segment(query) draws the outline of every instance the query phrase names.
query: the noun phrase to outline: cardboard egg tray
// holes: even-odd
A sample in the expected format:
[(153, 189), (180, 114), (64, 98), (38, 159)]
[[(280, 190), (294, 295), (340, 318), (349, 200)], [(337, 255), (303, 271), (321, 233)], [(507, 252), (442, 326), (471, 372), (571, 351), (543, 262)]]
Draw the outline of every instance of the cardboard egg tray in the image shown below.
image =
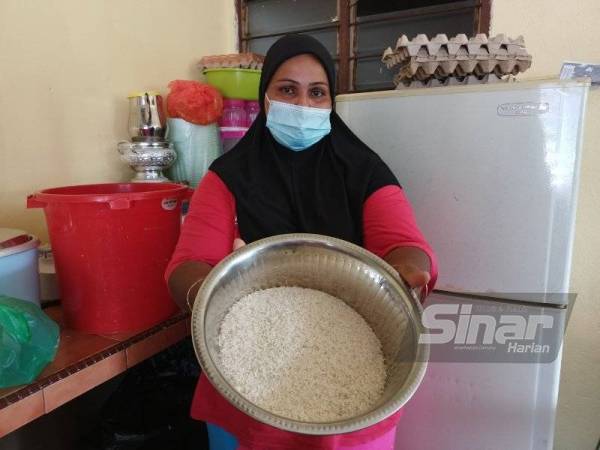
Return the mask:
[(453, 86), (464, 85), (472, 85), (476, 84), (515, 81), (513, 76), (501, 78), (492, 73), (481, 76), (470, 75), (463, 77), (448, 77), (443, 79), (432, 77), (426, 80), (408, 79), (400, 79), (397, 74), (394, 80), (397, 89), (409, 89), (431, 87)]
[(246, 69), (261, 70), (264, 62), (264, 56), (256, 53), (240, 53), (236, 54), (218, 55), (203, 56), (198, 64), (198, 68), (202, 70), (206, 69), (225, 68), (239, 68)]
[(525, 48), (522, 35), (513, 40), (502, 34), (489, 38), (484, 34), (478, 34), (474, 37), (469, 38), (464, 34), (459, 34), (449, 39), (445, 34), (439, 34), (430, 40), (426, 35), (420, 34), (410, 41), (406, 35), (402, 35), (397, 41), (395, 49), (389, 47), (383, 52), (382, 60), (389, 69), (399, 65), (399, 70), (394, 79), (396, 85), (416, 80), (426, 83), (430, 80), (434, 79), (442, 81), (448, 78), (457, 78), (461, 80), (472, 76), (487, 83), (490, 79), (486, 75), (492, 74), (499, 79), (508, 75), (515, 75), (526, 70), (531, 66), (532, 58)]

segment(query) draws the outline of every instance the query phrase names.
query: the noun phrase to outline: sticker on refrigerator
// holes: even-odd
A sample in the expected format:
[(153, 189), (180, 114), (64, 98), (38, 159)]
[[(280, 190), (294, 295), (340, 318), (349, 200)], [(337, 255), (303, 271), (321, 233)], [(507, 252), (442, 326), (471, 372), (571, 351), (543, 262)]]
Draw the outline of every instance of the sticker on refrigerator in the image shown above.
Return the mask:
[(521, 102), (517, 103), (506, 103), (498, 105), (497, 112), (499, 116), (535, 116), (543, 114), (549, 112), (549, 104), (544, 102)]
[(589, 78), (593, 86), (600, 86), (600, 64), (596, 64), (580, 62), (565, 61), (562, 66), (559, 77), (563, 80), (585, 78)]

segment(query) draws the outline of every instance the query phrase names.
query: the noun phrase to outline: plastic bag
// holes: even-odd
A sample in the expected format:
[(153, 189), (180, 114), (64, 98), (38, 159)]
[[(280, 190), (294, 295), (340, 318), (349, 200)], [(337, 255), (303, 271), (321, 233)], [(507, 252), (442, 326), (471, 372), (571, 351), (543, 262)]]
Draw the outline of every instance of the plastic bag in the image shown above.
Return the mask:
[(77, 445), (76, 448), (91, 450), (145, 450), (158, 449), (199, 450), (208, 448), (206, 433), (203, 423), (190, 417), (190, 403), (193, 396), (200, 370), (190, 337), (144, 361), (124, 373), (119, 386), (103, 405), (101, 414), (85, 437), (86, 445)]
[(216, 122), (222, 114), (223, 110), (223, 98), (217, 89), (207, 84), (189, 80), (174, 80), (169, 83), (170, 92), (167, 98), (167, 109), (168, 113), (171, 118), (180, 118), (197, 125), (207, 125)]
[(60, 334), (58, 325), (52, 320), (35, 304), (27, 301), (0, 295), (0, 388), (30, 383), (35, 379), (48, 363), (53, 360), (57, 352)]
[(177, 153), (177, 159), (168, 172), (169, 178), (175, 181), (188, 183), (192, 188), (196, 188), (200, 180), (204, 176), (212, 162), (221, 154), (222, 150), (218, 126), (214, 124), (203, 126), (194, 124), (181, 119), (172, 119), (168, 119), (167, 138), (172, 142)]

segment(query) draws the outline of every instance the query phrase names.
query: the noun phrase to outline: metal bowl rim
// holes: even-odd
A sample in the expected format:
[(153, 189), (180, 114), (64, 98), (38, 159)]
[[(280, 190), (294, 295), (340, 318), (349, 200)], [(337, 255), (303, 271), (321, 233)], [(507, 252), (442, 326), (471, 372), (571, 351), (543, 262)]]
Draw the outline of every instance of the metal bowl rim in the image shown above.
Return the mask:
[(410, 323), (414, 328), (418, 337), (423, 330), (420, 318), (423, 310), (420, 302), (410, 292), (399, 278), (396, 271), (382, 259), (370, 252), (350, 242), (327, 236), (305, 233), (293, 233), (273, 236), (256, 241), (243, 247), (227, 256), (214, 267), (201, 285), (194, 302), (191, 319), (191, 331), (194, 350), (204, 372), (210, 382), (220, 394), (239, 410), (263, 423), (288, 431), (311, 435), (323, 435), (347, 433), (360, 430), (385, 420), (399, 410), (412, 396), (420, 384), (425, 374), (430, 351), (428, 343), (417, 345), (415, 360), (405, 382), (408, 388), (379, 409), (348, 419), (324, 423), (303, 422), (279, 416), (263, 409), (246, 399), (234, 389), (221, 373), (211, 357), (204, 336), (203, 321), (199, 323), (199, 319), (204, 318), (208, 305), (209, 293), (219, 281), (221, 274), (249, 254), (263, 250), (271, 245), (304, 244), (332, 247), (379, 269), (391, 285), (410, 299), (409, 306)]

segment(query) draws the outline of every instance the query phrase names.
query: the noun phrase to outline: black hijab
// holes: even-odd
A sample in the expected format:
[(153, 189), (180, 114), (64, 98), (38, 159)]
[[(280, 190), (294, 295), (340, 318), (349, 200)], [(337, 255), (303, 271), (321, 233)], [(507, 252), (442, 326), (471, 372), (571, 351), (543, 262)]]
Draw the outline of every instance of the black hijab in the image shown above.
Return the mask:
[(271, 79), (280, 65), (288, 59), (301, 54), (311, 54), (321, 63), (326, 72), (332, 97), (335, 90), (335, 71), (333, 62), (327, 50), (315, 39), (306, 35), (286, 35), (273, 44), (266, 55), (261, 76), (259, 91), (260, 112), (250, 129), (236, 146), (213, 162), (210, 169), (220, 177), (235, 197), (240, 237), (247, 243), (263, 238), (284, 233), (303, 232), (327, 235), (343, 239), (359, 245), (363, 245), (362, 222), (362, 209), (364, 201), (376, 190), (387, 185), (398, 185), (398, 181), (380, 157), (355, 136), (335, 112), (331, 112), (331, 133), (312, 146), (302, 151), (293, 151), (275, 142), (267, 127), (264, 106), (264, 96)]

